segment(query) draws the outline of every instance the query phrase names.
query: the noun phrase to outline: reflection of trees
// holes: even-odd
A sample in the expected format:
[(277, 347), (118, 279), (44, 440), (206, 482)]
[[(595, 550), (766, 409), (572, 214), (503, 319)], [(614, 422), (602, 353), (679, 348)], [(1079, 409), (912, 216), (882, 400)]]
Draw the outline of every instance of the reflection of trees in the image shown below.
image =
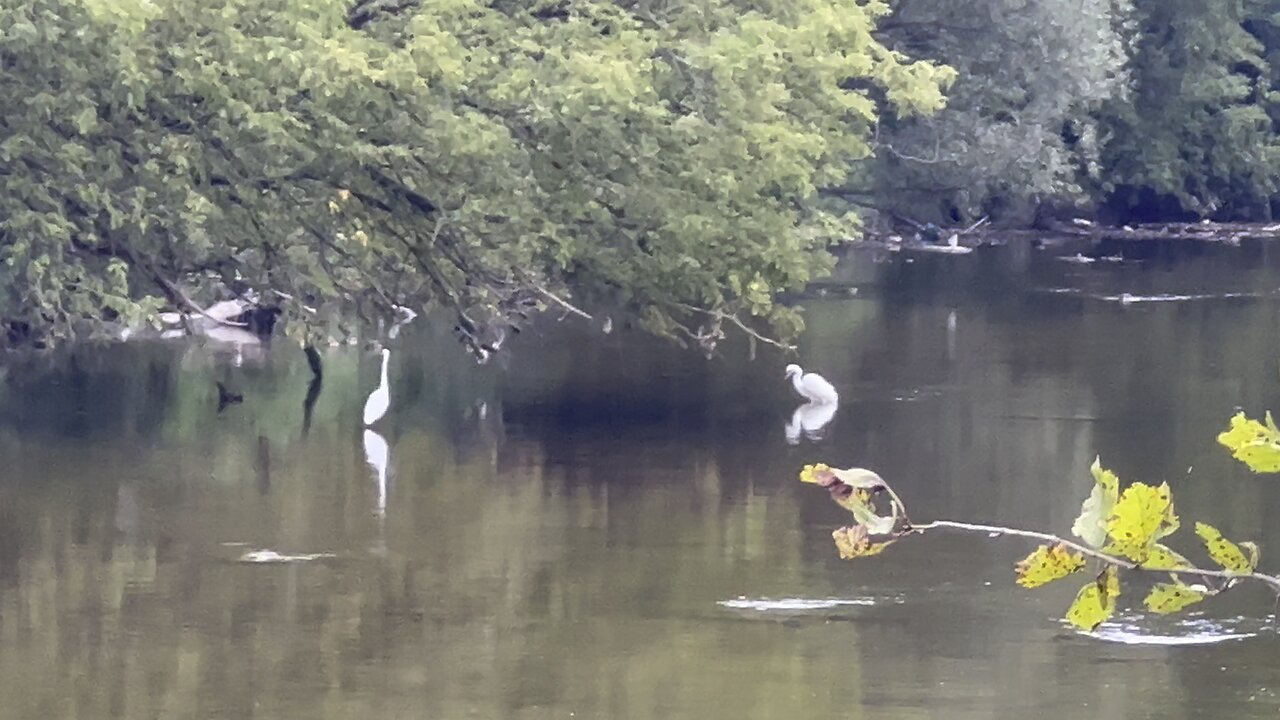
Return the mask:
[[(808, 568), (799, 551), (811, 539), (798, 529), (795, 495), (743, 492), (698, 437), (659, 442), (637, 457), (635, 447), (606, 436), (566, 434), (558, 446), (527, 440), (509, 442), (496, 469), (485, 461), (457, 464), (450, 446), (431, 433), (404, 432), (393, 455), (398, 481), (386, 516), (386, 557), (367, 554), (379, 527), (361, 441), (317, 425), (305, 453), (272, 458), (271, 488), (259, 495), (255, 474), (256, 436), (222, 436), (207, 447), (139, 452), (137, 447), (91, 445), (46, 469), (35, 459), (47, 453), (27, 445), (19, 471), (47, 481), (13, 494), (5, 509), (28, 520), (10, 526), (17, 573), (0, 587), (0, 687), (11, 705), (54, 719), (109, 708), (103, 715), (221, 715), (361, 717), (402, 707), (453, 717), (471, 707), (492, 718), (548, 705), (582, 709), (589, 716), (652, 715), (667, 707), (763, 717), (768, 708), (829, 715), (850, 702), (849, 688), (813, 697), (793, 691), (828, 671), (798, 649), (814, 644), (833, 652), (833, 640), (817, 628), (797, 636), (774, 622), (737, 622), (717, 611), (716, 601), (745, 592), (782, 595), (804, 583)], [(244, 548), (219, 545), (230, 540), (286, 551), (336, 551), (337, 562), (265, 567), (230, 563)], [(104, 470), (93, 483), (81, 482), (86, 465)], [(227, 459), (208, 478), (211, 458)], [(729, 486), (739, 488), (735, 502), (724, 500)]]
[[(396, 410), (385, 429), (394, 481), (382, 519), (357, 419), (377, 366), (376, 356), (344, 350), (330, 355), (310, 434), (301, 438), (302, 401), (310, 375), (300, 357), (236, 376), (247, 402), (219, 419), (212, 411), (211, 367), (132, 350), (123, 365), (87, 357), (80, 367), (99, 401), (87, 405), (63, 384), (7, 384), (0, 428), (0, 694), (11, 717), (564, 717), (876, 717), (1017, 718), (1083, 707), (1098, 717), (1197, 717), (1246, 693), (1258, 674), (1204, 673), (1206, 666), (1272, 668), (1265, 642), (1185, 653), (1111, 648), (1066, 637), (1050, 621), (1068, 604), (1073, 586), (1023, 593), (1011, 584), (1010, 566), (1028, 548), (938, 535), (896, 545), (886, 557), (848, 564), (836, 560), (826, 534), (842, 519), (825, 497), (796, 487), (795, 472), (805, 461), (868, 466), (891, 478), (917, 514), (1067, 530), (1089, 485), (1087, 466), (1098, 451), (1127, 477), (1173, 481), (1184, 517), (1216, 520), (1268, 545), (1268, 484), (1241, 480), (1211, 439), (1235, 401), (1276, 407), (1269, 308), (1261, 303), (1220, 313), (1209, 305), (1100, 307), (1055, 300), (1051, 310), (959, 303), (950, 339), (947, 304), (860, 301), (813, 303), (801, 357), (842, 385), (841, 414), (822, 441), (789, 449), (777, 429), (795, 406), (775, 356), (702, 361), (653, 345), (581, 345), (568, 333), (512, 343), (508, 381), (459, 361), (431, 328), (398, 350)], [(907, 602), (780, 617), (725, 611), (715, 602), (736, 597), (903, 596)], [(264, 567), (231, 563), (244, 549), (224, 541), (291, 552), (337, 552), (334, 562)], [(68, 407), (87, 410), (77, 429), (59, 424)]]

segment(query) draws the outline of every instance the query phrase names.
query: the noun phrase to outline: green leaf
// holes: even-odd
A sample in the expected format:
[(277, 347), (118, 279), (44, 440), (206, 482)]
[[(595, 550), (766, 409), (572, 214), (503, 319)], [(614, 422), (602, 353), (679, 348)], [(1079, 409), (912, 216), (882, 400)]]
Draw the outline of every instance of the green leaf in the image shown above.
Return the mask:
[(1115, 473), (1102, 467), (1098, 456), (1091, 467), (1091, 472), (1095, 480), (1095, 484), (1091, 492), (1082, 505), (1081, 512), (1073, 524), (1072, 532), (1092, 548), (1100, 548), (1106, 543), (1107, 535), (1105, 523), (1119, 497), (1119, 480)]
[(1145, 599), (1144, 604), (1148, 610), (1161, 614), (1170, 614), (1181, 610), (1204, 599), (1209, 593), (1180, 582), (1156, 584)]
[(1228, 540), (1214, 527), (1205, 523), (1196, 522), (1196, 533), (1203, 541), (1210, 556), (1219, 566), (1228, 571), (1245, 574), (1253, 572), (1257, 565), (1259, 558), (1259, 551), (1256, 545), (1252, 543), (1242, 543), (1238, 545)]
[(1266, 424), (1247, 418), (1242, 411), (1231, 418), (1229, 429), (1218, 435), (1217, 441), (1230, 450), (1235, 458), (1256, 473), (1271, 473), (1280, 472), (1280, 433), (1269, 411), (1265, 416)]
[(97, 126), (97, 113), (96, 108), (90, 107), (86, 107), (75, 115), (74, 122), (80, 135), (86, 135), (93, 131)]
[(1138, 563), (1144, 562), (1157, 540), (1169, 534), (1178, 528), (1179, 522), (1173, 508), (1170, 490), (1166, 482), (1157, 487), (1139, 483), (1135, 483), (1126, 488), (1106, 520), (1107, 535), (1112, 541), (1105, 549), (1109, 552), (1119, 553)]
[(1026, 558), (1016, 564), (1017, 583), (1023, 587), (1034, 588), (1067, 576), (1084, 568), (1085, 564), (1084, 556), (1078, 552), (1073, 552), (1065, 545), (1059, 544), (1054, 546), (1042, 545)]
[(1109, 565), (1095, 580), (1082, 587), (1066, 614), (1066, 619), (1077, 628), (1087, 631), (1091, 631), (1114, 614), (1116, 603), (1120, 590), (1117, 567)]

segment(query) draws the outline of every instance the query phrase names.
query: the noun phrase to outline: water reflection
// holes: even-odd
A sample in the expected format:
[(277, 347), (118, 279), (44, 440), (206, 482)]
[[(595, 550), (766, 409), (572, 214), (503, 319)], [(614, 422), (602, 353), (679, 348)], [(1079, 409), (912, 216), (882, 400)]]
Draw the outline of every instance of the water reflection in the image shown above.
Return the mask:
[(389, 446), (383, 437), (378, 433), (370, 429), (366, 429), (363, 434), (363, 445), (367, 464), (373, 469), (377, 492), (377, 499), (375, 507), (375, 514), (381, 516), (385, 515), (387, 499), (387, 469), (389, 461)]
[[(794, 481), (805, 462), (872, 467), (894, 483), (920, 522), (938, 517), (1067, 531), (1092, 481), (1087, 468), (1098, 453), (1127, 480), (1171, 481), (1183, 516), (1215, 523), (1228, 535), (1280, 548), (1280, 484), (1256, 481), (1223, 455), (1212, 439), (1238, 402), (1253, 411), (1280, 406), (1273, 365), (1280, 352), (1273, 307), (1262, 300), (1122, 305), (1019, 291), (1007, 277), (992, 296), (929, 297), (954, 274), (984, 294), (982, 267), (939, 265), (923, 258), (889, 279), (888, 297), (811, 304), (801, 354), (848, 392), (839, 422), (792, 417), (780, 439), (776, 422), (794, 406), (790, 388), (777, 381), (778, 356), (733, 354), (707, 363), (617, 330), (588, 344), (563, 326), (510, 341), (521, 361), (477, 368), (448, 337), (419, 321), (399, 335), (395, 432), (354, 434), (377, 361), (349, 347), (326, 351), (322, 392), (298, 351), (272, 351), (233, 370), (247, 403), (218, 417), (214, 382), (233, 360), (139, 344), (16, 368), (0, 388), (0, 701), (11, 718), (308, 717), (886, 718), (1161, 717), (1275, 717), (1276, 636), (1235, 617), (1265, 618), (1271, 599), (1242, 594), (1214, 600), (1198, 624), (1157, 626), (1145, 616), (1124, 615), (1115, 629), (1144, 637), (1258, 634), (1209, 646), (1130, 645), (1077, 635), (1056, 623), (1077, 585), (1020, 591), (1009, 569), (1029, 548), (968, 537), (919, 537), (857, 564), (838, 561), (828, 538), (843, 517), (824, 495)], [(1200, 277), (1275, 286), (1274, 262), (1234, 266), (1154, 277), (1120, 266), (1088, 272), (1135, 273), (1121, 286), (1146, 295), (1199, 292)], [(1033, 287), (1098, 281), (1059, 274), (1025, 279)], [(1140, 607), (1142, 593), (1127, 587), (1122, 601)]]
[(953, 361), (956, 357), (957, 325), (957, 311), (953, 309), (948, 312), (946, 324), (946, 356), (949, 361)]
[(811, 441), (821, 440), (823, 436), (823, 430), (834, 418), (837, 411), (837, 405), (830, 403), (821, 403), (807, 402), (797, 407), (783, 429), (787, 443), (793, 445), (800, 444), (802, 436)]

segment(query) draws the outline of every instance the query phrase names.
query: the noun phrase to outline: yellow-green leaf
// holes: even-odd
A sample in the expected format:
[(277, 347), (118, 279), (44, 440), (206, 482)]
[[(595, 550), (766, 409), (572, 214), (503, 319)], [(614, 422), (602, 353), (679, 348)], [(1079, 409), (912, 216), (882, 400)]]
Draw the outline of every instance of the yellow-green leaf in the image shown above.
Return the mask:
[(871, 503), (871, 497), (868, 491), (861, 489), (854, 489), (850, 491), (845, 488), (846, 492), (831, 492), (837, 503), (852, 513), (857, 524), (864, 527), (871, 535), (885, 535), (892, 532), (896, 521), (896, 517), (879, 515)]
[(1218, 435), (1218, 442), (1230, 450), (1235, 458), (1257, 473), (1269, 473), (1280, 472), (1280, 433), (1270, 413), (1266, 414), (1266, 424), (1250, 419), (1242, 411), (1231, 418), (1229, 429)]
[(891, 515), (880, 515), (873, 506), (871, 491), (885, 487), (884, 481), (874, 472), (860, 468), (853, 468), (845, 470), (833, 469), (823, 463), (804, 467), (800, 475), (801, 482), (817, 484), (826, 488), (835, 502), (851, 512), (859, 525), (864, 526), (871, 535), (886, 535), (892, 532), (896, 524), (898, 507), (894, 504)]
[(1119, 497), (1119, 479), (1112, 471), (1103, 469), (1098, 456), (1090, 468), (1095, 481), (1093, 489), (1082, 505), (1081, 512), (1072, 527), (1072, 532), (1092, 548), (1101, 548), (1106, 542), (1107, 536), (1105, 523)]
[(824, 464), (805, 465), (800, 474), (800, 481), (805, 483), (820, 484), (826, 485), (825, 481), (830, 477), (831, 468)]
[[(1223, 537), (1221, 533), (1214, 527), (1205, 523), (1196, 522), (1196, 533), (1202, 539), (1211, 558), (1220, 566), (1226, 570), (1239, 573), (1249, 573), (1253, 571), (1257, 564), (1259, 558), (1258, 547), (1252, 543), (1241, 543), (1239, 546)], [(1248, 550), (1248, 556), (1242, 547)]]
[(1121, 554), (1136, 562), (1144, 562), (1156, 541), (1177, 529), (1179, 522), (1173, 510), (1170, 490), (1166, 482), (1157, 487), (1140, 483), (1134, 483), (1125, 489), (1106, 521), (1107, 534), (1112, 540), (1106, 551)]
[(1059, 544), (1054, 546), (1042, 545), (1026, 558), (1016, 564), (1015, 569), (1018, 576), (1017, 583), (1028, 588), (1038, 587), (1081, 570), (1086, 565), (1082, 553), (1072, 552), (1066, 545)]
[(1151, 546), (1145, 560), (1140, 563), (1142, 567), (1151, 570), (1168, 570), (1192, 567), (1192, 565), (1185, 557), (1165, 546), (1157, 543)]
[(800, 474), (801, 482), (823, 485), (827, 487), (840, 483), (856, 488), (874, 489), (886, 486), (884, 480), (875, 472), (862, 468), (834, 469), (824, 464), (805, 465)]
[(832, 534), (835, 544), (842, 559), (851, 559), (870, 556), (879, 554), (894, 541), (872, 543), (866, 527), (859, 525), (837, 528)]
[(1086, 631), (1091, 631), (1113, 615), (1120, 590), (1117, 568), (1110, 564), (1095, 580), (1082, 587), (1066, 614), (1066, 619), (1076, 627)]
[(848, 469), (832, 469), (831, 471), (837, 479), (849, 486), (857, 488), (874, 489), (885, 487), (885, 482), (877, 473), (863, 468), (850, 468)]
[(1161, 614), (1170, 614), (1183, 609), (1204, 599), (1208, 593), (1180, 582), (1174, 583), (1163, 583), (1155, 585), (1143, 602), (1149, 611)]

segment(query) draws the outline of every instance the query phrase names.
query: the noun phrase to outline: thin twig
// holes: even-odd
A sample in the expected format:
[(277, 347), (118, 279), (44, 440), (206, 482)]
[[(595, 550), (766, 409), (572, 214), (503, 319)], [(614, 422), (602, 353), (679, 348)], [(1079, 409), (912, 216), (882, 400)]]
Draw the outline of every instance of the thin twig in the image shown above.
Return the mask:
[(965, 531), (985, 533), (991, 535), (1011, 535), (1030, 538), (1063, 545), (1089, 556), (1128, 569), (1138, 569), (1139, 565), (1125, 559), (1116, 557), (1049, 533), (1038, 532), (1005, 527), (941, 520), (910, 526), (908, 531), (923, 532), (932, 529), (948, 528)]
[(706, 315), (717, 320), (727, 320), (732, 323), (745, 333), (756, 340), (786, 351), (796, 351), (796, 346), (779, 341), (761, 334), (748, 326), (735, 314), (727, 313), (717, 310), (702, 308), (676, 301), (665, 301), (670, 305), (691, 312)]
[(961, 235), (969, 234), (985, 224), (989, 221), (989, 216), (983, 216), (982, 218), (960, 232)]
[(1246, 579), (1259, 581), (1269, 586), (1274, 591), (1280, 594), (1280, 577), (1258, 572), (1241, 573), (1219, 570), (1209, 570), (1192, 567), (1186, 568), (1148, 568), (1123, 558), (1102, 552), (1052, 534), (999, 526), (977, 524), (943, 520), (909, 526), (908, 532), (924, 532), (931, 529), (951, 529), (970, 532), (978, 532), (990, 535), (1010, 535), (1035, 539), (1062, 545), (1088, 556), (1125, 569), (1219, 578), (1229, 580)]
[(577, 315), (588, 320), (592, 320), (594, 318), (589, 314), (577, 307), (540, 285), (532, 285), (533, 289), (547, 298), (555, 302), (569, 312)]
[[(183, 316), (194, 312), (219, 325), (238, 328), (246, 328), (247, 324), (224, 319), (212, 315), (188, 296), (173, 282), (168, 280), (156, 269), (148, 263), (139, 262), (133, 255), (129, 253), (129, 259), (149, 273), (154, 281), (168, 297), (170, 301), (188, 310)], [(188, 332), (192, 332), (189, 325)]]

